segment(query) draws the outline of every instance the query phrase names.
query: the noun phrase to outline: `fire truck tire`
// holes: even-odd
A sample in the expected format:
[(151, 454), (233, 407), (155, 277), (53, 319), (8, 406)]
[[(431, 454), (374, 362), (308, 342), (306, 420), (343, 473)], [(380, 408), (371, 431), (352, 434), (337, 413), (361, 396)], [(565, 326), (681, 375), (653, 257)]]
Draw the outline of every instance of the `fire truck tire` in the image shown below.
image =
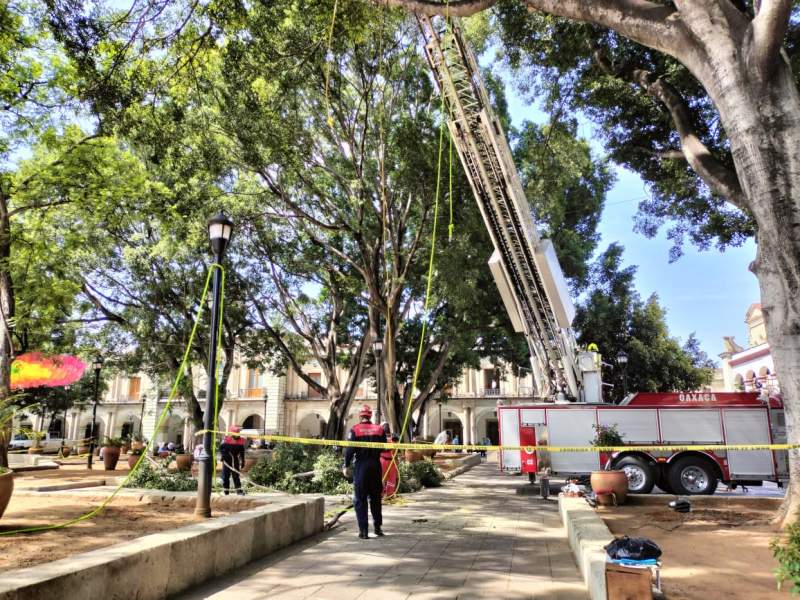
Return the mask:
[(696, 456), (686, 456), (677, 459), (669, 468), (668, 479), (675, 495), (712, 495), (716, 489), (718, 482), (718, 472), (710, 460)]
[(614, 469), (625, 471), (628, 478), (628, 492), (635, 494), (647, 494), (651, 492), (655, 484), (655, 474), (653, 469), (649, 463), (644, 459), (636, 456), (626, 456), (615, 463)]

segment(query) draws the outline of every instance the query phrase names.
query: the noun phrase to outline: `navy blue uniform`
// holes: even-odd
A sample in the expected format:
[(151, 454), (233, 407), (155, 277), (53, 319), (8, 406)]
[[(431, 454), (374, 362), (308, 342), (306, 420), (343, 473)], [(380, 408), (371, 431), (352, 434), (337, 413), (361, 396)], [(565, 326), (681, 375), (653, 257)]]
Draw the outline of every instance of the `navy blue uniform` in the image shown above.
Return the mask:
[[(367, 501), (371, 512), (375, 526), (378, 530), (382, 525), (381, 501), (382, 489), (382, 472), (380, 460), (381, 449), (354, 447), (348, 447), (345, 451), (345, 467), (349, 467), (355, 457), (355, 463), (353, 471), (354, 485), (354, 506), (359, 528), (363, 532), (368, 531)], [(358, 423), (349, 431), (348, 441), (387, 443), (387, 439), (383, 428), (379, 425), (368, 423)]]

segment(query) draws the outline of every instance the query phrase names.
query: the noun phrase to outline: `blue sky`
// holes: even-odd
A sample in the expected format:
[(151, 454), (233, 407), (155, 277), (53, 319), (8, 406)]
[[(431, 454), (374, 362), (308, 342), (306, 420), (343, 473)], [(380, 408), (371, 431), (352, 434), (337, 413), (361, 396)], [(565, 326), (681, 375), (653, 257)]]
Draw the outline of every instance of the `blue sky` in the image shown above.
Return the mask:
[[(647, 190), (639, 175), (615, 166), (617, 181), (608, 194), (599, 230), (603, 238), (598, 248), (602, 250), (615, 241), (625, 247), (625, 265), (637, 265), (636, 287), (644, 299), (657, 292), (661, 305), (667, 310), (667, 320), (671, 335), (683, 341), (694, 331), (704, 349), (715, 361), (722, 350), (722, 336), (733, 335), (741, 345), (746, 346), (747, 334), (744, 318), (750, 304), (759, 301), (760, 296), (756, 277), (747, 269), (756, 252), (755, 242), (749, 241), (741, 247), (728, 249), (723, 253), (713, 250), (701, 252), (689, 244), (684, 246), (684, 256), (669, 264), (669, 250), (672, 244), (661, 230), (656, 238), (649, 239), (633, 231), (633, 219), (640, 200), (647, 196)], [(520, 98), (510, 86), (506, 85), (510, 112), (516, 127), (526, 119), (540, 123), (546, 120), (546, 115)], [(593, 140), (593, 125), (582, 120), (580, 128), (580, 136)], [(602, 145), (594, 140), (592, 145), (598, 156), (603, 154)], [(508, 81), (507, 73), (502, 73), (504, 79)]]

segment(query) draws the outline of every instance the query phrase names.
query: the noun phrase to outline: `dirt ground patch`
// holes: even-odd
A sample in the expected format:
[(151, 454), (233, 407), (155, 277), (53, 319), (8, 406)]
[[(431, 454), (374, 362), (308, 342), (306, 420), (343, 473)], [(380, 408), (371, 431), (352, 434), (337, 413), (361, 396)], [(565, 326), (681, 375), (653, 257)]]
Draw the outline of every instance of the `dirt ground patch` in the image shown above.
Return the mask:
[(771, 509), (728, 504), (720, 507), (701, 506), (689, 513), (676, 513), (663, 506), (625, 506), (598, 512), (614, 535), (650, 538), (662, 548), (662, 586), (668, 600), (702, 600), (719, 598), (729, 600), (765, 600), (791, 598), (788, 591), (777, 591), (773, 570), (778, 567), (768, 545), (778, 534), (778, 530), (770, 523), (774, 513)]
[[(193, 514), (193, 499), (188, 497), (140, 498), (136, 495), (116, 497), (111, 505), (94, 517), (66, 528), (30, 534), (0, 536), (0, 572), (27, 567), (112, 545), (146, 535), (191, 524), (198, 520)], [(88, 495), (15, 493), (4, 515), (0, 520), (0, 532), (64, 522), (87, 512), (100, 504), (107, 495)], [(233, 502), (212, 503), (213, 515), (217, 517), (254, 507), (255, 501), (236, 498)]]

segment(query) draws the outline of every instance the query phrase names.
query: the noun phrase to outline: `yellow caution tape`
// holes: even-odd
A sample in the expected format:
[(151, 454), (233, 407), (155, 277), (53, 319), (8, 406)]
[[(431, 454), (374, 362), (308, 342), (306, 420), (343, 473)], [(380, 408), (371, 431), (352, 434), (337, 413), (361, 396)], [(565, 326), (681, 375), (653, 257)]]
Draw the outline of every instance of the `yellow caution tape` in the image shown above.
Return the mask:
[[(587, 446), (513, 445), (483, 445), (465, 444), (453, 445), (422, 443), (395, 443), (365, 442), (294, 437), (278, 435), (246, 435), (236, 432), (210, 430), (212, 434), (243, 437), (267, 441), (336, 447), (356, 447), (389, 450), (425, 450), (448, 451), (458, 450), (481, 451), (524, 451), (530, 453), (537, 451), (558, 452), (612, 452), (635, 451), (660, 451), (673, 452), (694, 450), (707, 451), (745, 451), (768, 450), (787, 450), (800, 449), (800, 444), (738, 444), (732, 445), (710, 444), (670, 445)], [(207, 430), (195, 432), (197, 436), (203, 435)]]

